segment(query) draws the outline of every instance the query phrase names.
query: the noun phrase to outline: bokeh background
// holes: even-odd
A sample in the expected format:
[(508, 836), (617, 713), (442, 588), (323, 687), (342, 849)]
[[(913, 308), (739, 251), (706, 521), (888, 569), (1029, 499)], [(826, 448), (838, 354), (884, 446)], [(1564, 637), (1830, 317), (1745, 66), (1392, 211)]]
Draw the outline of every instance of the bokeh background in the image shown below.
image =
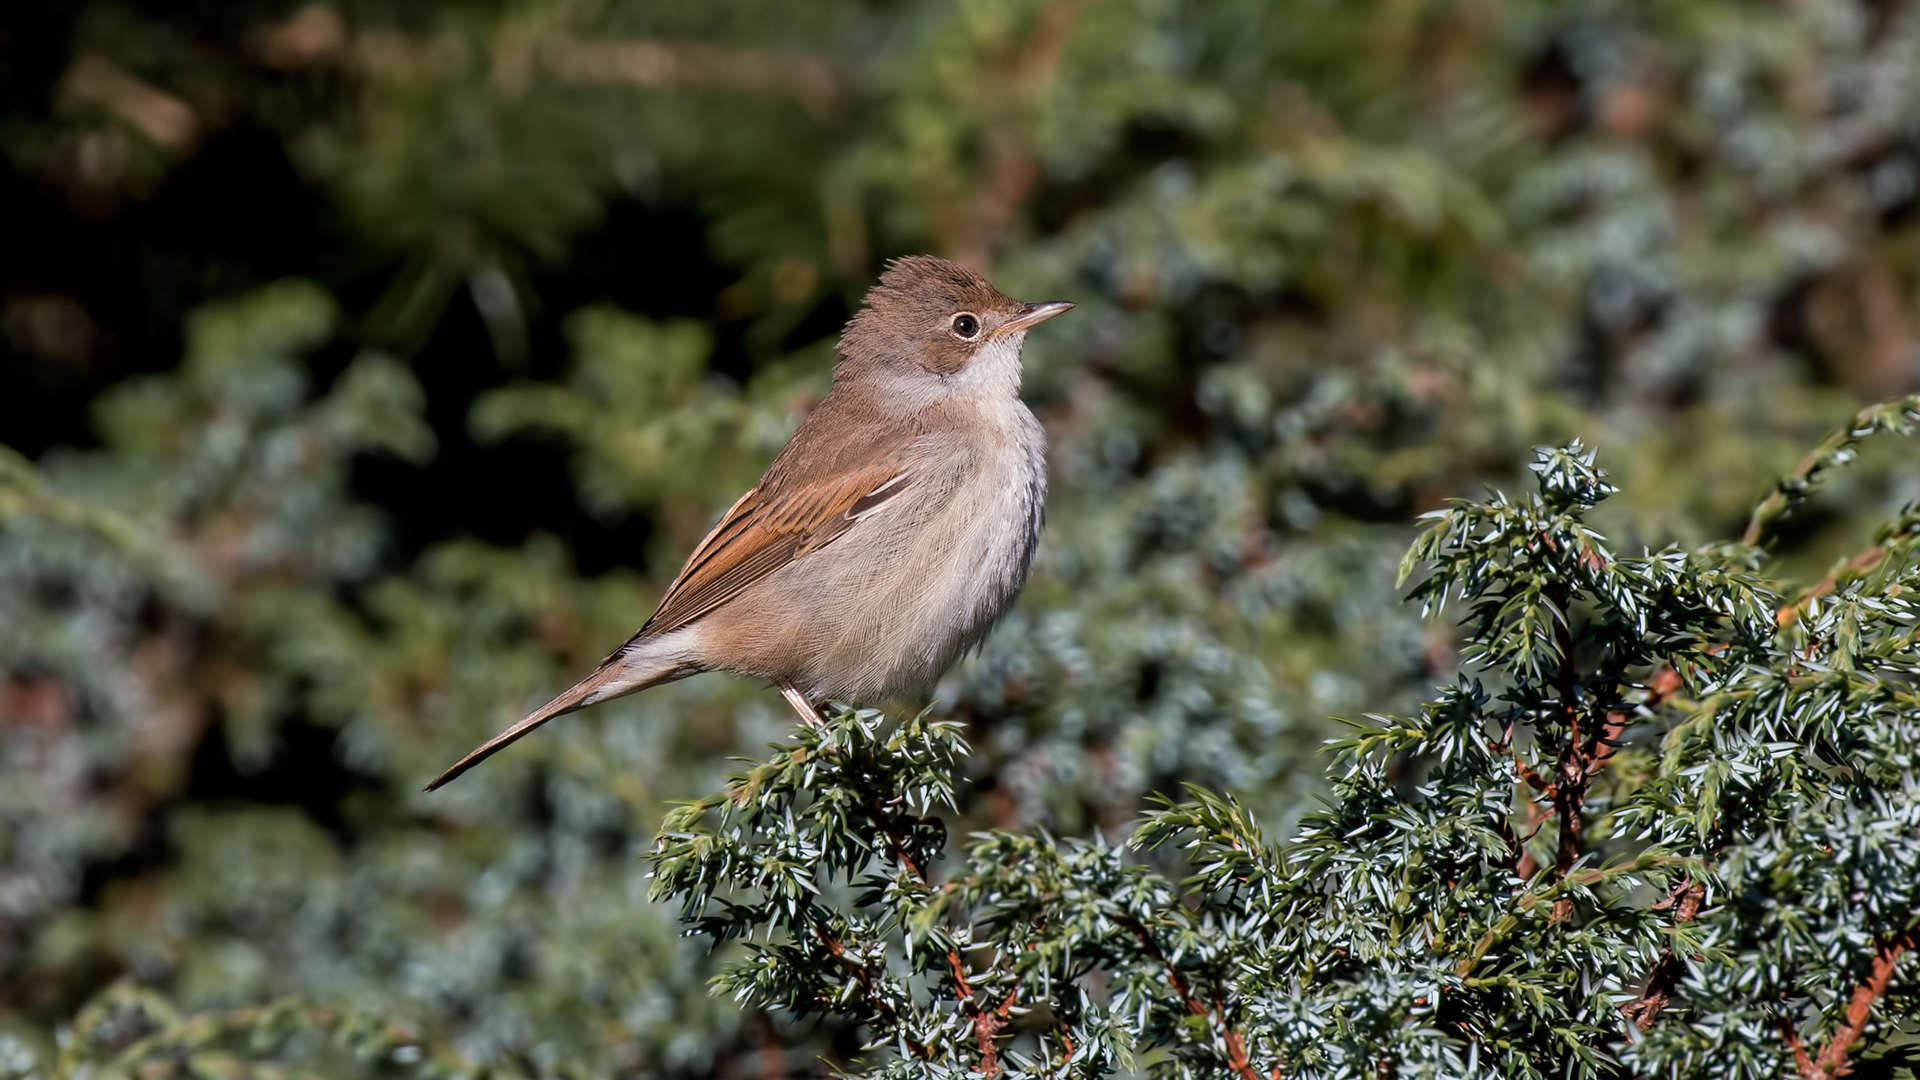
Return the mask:
[[(1920, 11), (1903, 0), (1392, 0), (785, 0), (279, 3), (146, 0), (5, 5), (0, 41), (0, 1073), (50, 1069), (63, 1025), (110, 987), (182, 1022), (264, 1002), (379, 1019), (397, 1050), (331, 1059), (323, 1074), (481, 1068), (497, 1075), (762, 1076), (811, 1073), (854, 1052), (853, 1032), (742, 1011), (706, 993), (714, 962), (646, 897), (644, 851), (667, 803), (704, 792), (792, 722), (775, 693), (710, 675), (568, 718), (435, 796), (418, 788), (460, 753), (584, 671), (639, 625), (693, 541), (756, 476), (826, 387), (836, 333), (889, 256), (932, 251), (976, 265), (1013, 296), (1079, 304), (1028, 342), (1026, 394), (1052, 438), (1050, 524), (1020, 608), (937, 695), (974, 745), (955, 836), (976, 825), (1123, 834), (1148, 797), (1191, 781), (1230, 791), (1282, 824), (1317, 790), (1332, 718), (1407, 707), (1456, 667), (1450, 628), (1401, 605), (1392, 572), (1421, 512), (1523, 477), (1531, 445), (1584, 439), (1625, 490), (1602, 523), (1621, 548), (1732, 538), (1771, 479), (1860, 404), (1920, 384)], [(1809, 581), (1920, 489), (1912, 447), (1879, 446), (1785, 531), (1785, 566)], [(222, 1059), (225, 1077), (316, 1048), (254, 1042)]]

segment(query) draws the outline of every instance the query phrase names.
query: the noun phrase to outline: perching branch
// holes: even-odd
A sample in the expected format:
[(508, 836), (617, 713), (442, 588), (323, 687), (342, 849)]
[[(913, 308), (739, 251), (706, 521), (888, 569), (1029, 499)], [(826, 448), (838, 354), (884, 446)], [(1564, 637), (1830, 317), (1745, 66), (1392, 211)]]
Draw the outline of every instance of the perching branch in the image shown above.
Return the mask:
[[(1669, 1003), (1685, 971), (1684, 963), (1676, 956), (1670, 946), (1664, 946), (1650, 969), (1639, 995), (1635, 1000), (1622, 1007), (1622, 1013), (1642, 1031), (1650, 1030)], [(1678, 924), (1688, 923), (1696, 918), (1705, 897), (1705, 884), (1688, 876), (1681, 879), (1667, 898), (1654, 906), (1655, 910), (1670, 908), (1674, 910), (1674, 921)]]
[[(1562, 719), (1566, 734), (1549, 792), (1558, 821), (1555, 868), (1564, 877), (1579, 858), (1579, 841), (1582, 828), (1585, 794), (1591, 782), (1592, 741), (1582, 737), (1575, 660), (1575, 645), (1570, 624), (1571, 589), (1563, 581), (1556, 589), (1552, 601), (1559, 615), (1555, 622), (1555, 635), (1559, 656), (1555, 679)], [(1556, 924), (1572, 914), (1572, 897), (1563, 897), (1554, 904), (1552, 919)]]
[(1831, 432), (1786, 475), (1777, 482), (1774, 490), (1754, 510), (1742, 537), (1742, 544), (1759, 546), (1769, 530), (1786, 515), (1818, 491), (1828, 470), (1851, 463), (1857, 444), (1870, 435), (1881, 433), (1910, 435), (1920, 421), (1920, 393), (1870, 406), (1858, 412), (1851, 422)]
[[(824, 925), (816, 923), (814, 928), (817, 937), (833, 959), (850, 974), (861, 989), (862, 998), (872, 1018), (878, 1020), (891, 1028), (898, 1029), (900, 1025), (899, 1013), (875, 989), (872, 973), (867, 966), (848, 956), (844, 942), (826, 930)], [(923, 1060), (931, 1060), (933, 1056), (929, 1048), (911, 1037), (903, 1036), (903, 1041), (911, 1054)]]
[(1262, 1080), (1252, 1066), (1243, 1036), (1229, 1025), (1225, 1016), (1223, 1002), (1216, 1001), (1220, 1008), (1217, 1014), (1195, 994), (1184, 975), (1161, 948), (1146, 925), (1132, 916), (1115, 916), (1114, 921), (1133, 934), (1150, 957), (1166, 970), (1169, 984), (1191, 1015), (1202, 1018), (1220, 1034), (1226, 1054), (1229, 1071), (1245, 1080)]
[(1873, 1006), (1886, 993), (1900, 957), (1920, 943), (1920, 924), (1882, 942), (1878, 946), (1867, 982), (1855, 988), (1846, 1011), (1844, 1021), (1817, 1055), (1810, 1060), (1790, 1021), (1783, 1019), (1782, 1024), (1787, 1043), (1794, 1056), (1796, 1068), (1802, 1080), (1835, 1080), (1849, 1071), (1848, 1054), (1861, 1037), (1870, 1018)]
[(1909, 507), (1906, 511), (1881, 528), (1876, 542), (1842, 563), (1814, 585), (1802, 591), (1790, 602), (1778, 609), (1776, 620), (1782, 628), (1792, 625), (1806, 610), (1812, 602), (1835, 591), (1843, 579), (1851, 579), (1867, 574), (1885, 561), (1903, 540), (1909, 541), (1916, 535), (1920, 535), (1920, 507)]

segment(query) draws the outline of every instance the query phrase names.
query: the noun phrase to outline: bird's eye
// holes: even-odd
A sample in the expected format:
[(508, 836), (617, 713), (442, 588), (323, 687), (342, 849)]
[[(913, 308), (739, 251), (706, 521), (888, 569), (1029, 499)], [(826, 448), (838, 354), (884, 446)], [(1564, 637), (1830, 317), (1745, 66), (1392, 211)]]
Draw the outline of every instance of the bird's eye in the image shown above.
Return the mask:
[(952, 331), (957, 337), (968, 340), (975, 338), (980, 333), (980, 324), (978, 318), (972, 314), (963, 312), (954, 316), (951, 322)]

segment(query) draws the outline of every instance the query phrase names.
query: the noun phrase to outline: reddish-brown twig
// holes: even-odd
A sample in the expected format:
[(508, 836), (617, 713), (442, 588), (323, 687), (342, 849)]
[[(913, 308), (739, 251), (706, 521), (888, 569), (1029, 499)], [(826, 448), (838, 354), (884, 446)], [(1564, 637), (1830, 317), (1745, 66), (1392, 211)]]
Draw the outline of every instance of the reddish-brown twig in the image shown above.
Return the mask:
[(1794, 1057), (1796, 1068), (1802, 1080), (1834, 1080), (1849, 1073), (1848, 1054), (1861, 1037), (1870, 1018), (1874, 1004), (1886, 993), (1900, 957), (1920, 943), (1920, 924), (1878, 944), (1867, 982), (1854, 989), (1844, 1016), (1844, 1021), (1817, 1055), (1810, 1058), (1790, 1020), (1783, 1017), (1781, 1022), (1784, 1038)]
[(1185, 976), (1158, 945), (1148, 927), (1137, 919), (1122, 915), (1114, 920), (1133, 934), (1150, 957), (1166, 970), (1169, 983), (1192, 1015), (1208, 1020), (1221, 1036), (1229, 1071), (1243, 1080), (1261, 1080), (1259, 1074), (1252, 1066), (1243, 1036), (1227, 1023), (1223, 1001), (1216, 995), (1217, 1009), (1210, 1009), (1193, 991)]

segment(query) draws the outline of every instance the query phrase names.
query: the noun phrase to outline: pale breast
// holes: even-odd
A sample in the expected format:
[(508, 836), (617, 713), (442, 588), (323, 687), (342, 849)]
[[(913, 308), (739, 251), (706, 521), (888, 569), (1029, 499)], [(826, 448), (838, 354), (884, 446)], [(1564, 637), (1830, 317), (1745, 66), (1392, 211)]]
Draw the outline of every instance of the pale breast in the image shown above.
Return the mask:
[(933, 684), (965, 652), (979, 643), (1014, 601), (1028, 574), (1043, 520), (1045, 489), (1044, 434), (1022, 405), (1009, 425), (1005, 440), (975, 454), (968, 468), (957, 469), (948, 500), (924, 527), (902, 541), (903, 582), (915, 583), (914, 596), (902, 609), (902, 635), (884, 674), (874, 664), (869, 679), (882, 683), (881, 696), (919, 696), (931, 690)]
[(770, 575), (761, 586), (705, 621), (729, 642), (730, 663), (715, 665), (772, 679), (790, 679), (812, 698), (863, 701), (923, 697), (958, 657), (981, 640), (1018, 595), (1033, 557), (1043, 516), (1045, 488), (1044, 433), (1025, 406), (1013, 398), (964, 432), (933, 433), (916, 445), (909, 470), (911, 489), (858, 522), (837, 540)]

